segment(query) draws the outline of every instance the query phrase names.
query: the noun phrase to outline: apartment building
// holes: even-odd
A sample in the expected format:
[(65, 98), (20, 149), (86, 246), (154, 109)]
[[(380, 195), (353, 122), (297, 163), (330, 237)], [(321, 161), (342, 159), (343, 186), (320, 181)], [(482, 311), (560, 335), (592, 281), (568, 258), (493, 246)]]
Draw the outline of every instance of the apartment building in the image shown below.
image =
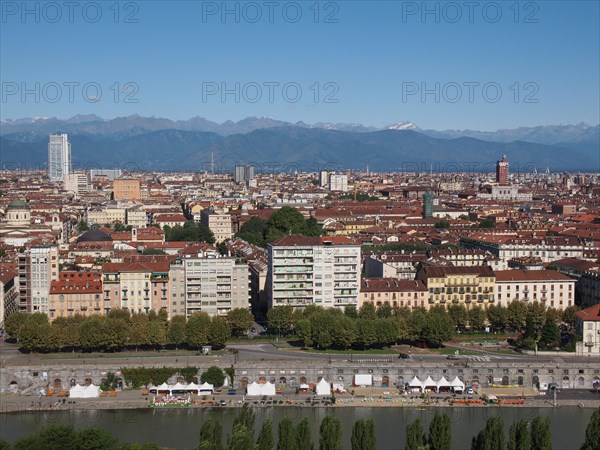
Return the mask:
[(48, 303), (48, 316), (51, 321), (59, 317), (71, 317), (77, 314), (85, 316), (90, 316), (94, 314), (104, 314), (104, 303), (102, 295), (102, 273), (98, 271), (66, 271), (59, 274), (59, 279), (51, 282)]
[(33, 246), (29, 249), (19, 254), (18, 262), (19, 282), (19, 309), (31, 313), (40, 312), (47, 313), (50, 284), (52, 280), (57, 280), (59, 271), (58, 264), (58, 248), (55, 246), (38, 245), (40, 246)]
[(78, 171), (64, 175), (64, 186), (63, 188), (66, 192), (76, 194), (74, 195), (79, 196), (89, 191), (89, 182), (87, 173)]
[(132, 313), (148, 313), (151, 309), (158, 313), (161, 309), (166, 310), (170, 316), (170, 307), (169, 303), (170, 293), (170, 263), (167, 256), (155, 256), (143, 257), (128, 257), (121, 263), (108, 263), (103, 265), (103, 286), (105, 306), (105, 311), (115, 308), (127, 308)]
[(133, 208), (128, 208), (126, 211), (126, 220), (125, 225), (134, 227), (135, 228), (143, 228), (147, 226), (148, 222), (148, 217), (146, 211), (141, 209)]
[(561, 310), (574, 305), (575, 280), (559, 272), (552, 270), (504, 270), (506, 271), (495, 271), (496, 281), (497, 297), (499, 304), (505, 306), (510, 302), (515, 300), (519, 301), (528, 302), (538, 301), (543, 303), (547, 307), (552, 307)]
[(141, 190), (141, 183), (139, 179), (135, 178), (118, 178), (114, 180), (113, 187), (113, 196), (114, 200), (121, 201), (141, 201), (142, 197)]
[(4, 322), (7, 317), (14, 312), (18, 311), (19, 307), (18, 272), (10, 268), (0, 267), (0, 330), (4, 330)]
[(486, 307), (490, 304), (495, 302), (495, 282), (496, 278), (492, 269), (487, 266), (468, 266), (464, 267), (446, 266), (442, 267), (425, 265), (417, 272), (416, 279), (424, 282), (429, 290), (429, 305), (443, 305), (460, 304), (470, 308), (475, 305)]
[(211, 252), (184, 258), (186, 299), (186, 312), (188, 316), (199, 311), (205, 312), (212, 316), (220, 315), (226, 315), (229, 310), (236, 308), (249, 308), (250, 290), (248, 265), (230, 257), (223, 257)]
[(213, 232), (216, 243), (222, 242), (233, 237), (231, 214), (223, 212), (218, 212), (212, 208), (207, 209), (202, 210), (200, 222), (209, 228)]
[(420, 280), (405, 280), (393, 278), (362, 278), (358, 308), (367, 303), (373, 303), (377, 308), (385, 304), (394, 308), (399, 307), (404, 307), (415, 308), (420, 307), (429, 308), (429, 293), (426, 285)]
[(576, 351), (579, 356), (591, 356), (600, 357), (600, 303), (589, 308), (577, 312), (576, 333), (584, 339), (580, 342), (576, 342)]
[(472, 249), (477, 249), (489, 252), (504, 261), (514, 258), (531, 257), (539, 257), (544, 262), (550, 262), (564, 258), (582, 258), (585, 248), (584, 243), (577, 238), (570, 237), (550, 236), (530, 238), (515, 237), (514, 235), (490, 235), (480, 234), (466, 238), (461, 238), (460, 243), (461, 248)]
[(185, 268), (182, 259), (175, 259), (170, 263), (169, 274), (171, 291), (170, 298), (170, 313), (171, 317), (178, 315), (186, 316), (186, 295), (185, 272)]
[(361, 247), (350, 239), (343, 237), (307, 237), (299, 235), (289, 235), (268, 246), (268, 255), (269, 269), (266, 285), (269, 309), (277, 306), (290, 305), (300, 309), (310, 304), (314, 304), (322, 306), (343, 308), (348, 305), (358, 306), (361, 268)]

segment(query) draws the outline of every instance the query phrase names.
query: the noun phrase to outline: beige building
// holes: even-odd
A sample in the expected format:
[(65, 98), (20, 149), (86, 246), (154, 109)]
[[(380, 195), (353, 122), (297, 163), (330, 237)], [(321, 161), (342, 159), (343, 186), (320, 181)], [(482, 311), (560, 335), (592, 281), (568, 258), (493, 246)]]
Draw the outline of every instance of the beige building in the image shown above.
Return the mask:
[(212, 316), (219, 315), (226, 315), (229, 310), (236, 308), (249, 308), (250, 291), (249, 284), (249, 272), (247, 264), (238, 264), (236, 258), (222, 257), (215, 255), (201, 255), (196, 257), (192, 256), (183, 260), (185, 270), (186, 312), (188, 316), (195, 312), (202, 311)]
[[(576, 313), (577, 317), (576, 328), (577, 334), (583, 338), (582, 342), (576, 342), (576, 350), (579, 355), (600, 357), (600, 303), (589, 308), (583, 310)], [(600, 388), (600, 381), (599, 379), (597, 388)]]
[(487, 266), (465, 266), (461, 267), (447, 266), (442, 267), (436, 266), (423, 266), (417, 273), (416, 279), (424, 282), (429, 290), (429, 302), (430, 306), (439, 304), (448, 306), (452, 304), (458, 304), (465, 305), (468, 309), (476, 305), (486, 308), (490, 304), (495, 303), (495, 276), (493, 270)]
[(224, 212), (218, 212), (213, 209), (204, 209), (201, 213), (201, 223), (209, 227), (213, 234), (217, 243), (222, 242), (228, 239), (231, 239), (233, 235), (231, 215)]
[(68, 271), (70, 272), (60, 272), (59, 279), (51, 282), (48, 306), (48, 316), (51, 321), (59, 317), (71, 317), (77, 314), (85, 316), (90, 316), (94, 314), (104, 314), (104, 304), (102, 296), (102, 273), (97, 271), (81, 272)]
[(141, 190), (141, 183), (139, 179), (133, 178), (118, 178), (114, 180), (113, 187), (113, 194), (114, 200), (121, 201), (139, 201), (142, 199)]
[(88, 175), (84, 172), (75, 172), (64, 175), (64, 191), (73, 193), (77, 196), (81, 195), (89, 191), (89, 184)]
[(126, 209), (126, 221), (125, 225), (134, 227), (135, 228), (143, 228), (147, 226), (148, 219), (146, 211), (141, 209), (131, 208)]
[(419, 280), (405, 280), (393, 278), (363, 278), (361, 281), (361, 286), (358, 309), (366, 302), (374, 303), (376, 307), (387, 304), (394, 308), (397, 307), (404, 307), (415, 308), (420, 307), (429, 308), (429, 293), (427, 288), (423, 281)]
[(495, 271), (496, 281), (497, 296), (499, 304), (505, 306), (510, 302), (515, 300), (527, 302), (537, 301), (541, 302), (547, 307), (552, 307), (561, 310), (574, 305), (575, 280), (559, 272), (551, 270), (507, 270), (503, 271)]
[(105, 309), (126, 308), (132, 313), (148, 313), (151, 309), (158, 313), (162, 308), (170, 315), (169, 301), (170, 295), (169, 258), (165, 256), (141, 256), (128, 258), (123, 263), (108, 263), (103, 266), (103, 286), (105, 305)]

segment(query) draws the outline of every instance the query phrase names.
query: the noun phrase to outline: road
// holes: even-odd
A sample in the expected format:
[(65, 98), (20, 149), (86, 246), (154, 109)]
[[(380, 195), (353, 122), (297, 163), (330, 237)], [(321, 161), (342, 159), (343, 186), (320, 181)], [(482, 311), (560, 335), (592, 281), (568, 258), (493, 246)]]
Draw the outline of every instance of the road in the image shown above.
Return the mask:
[[(18, 349), (18, 345), (4, 342), (0, 339), (0, 362), (4, 364), (13, 364), (22, 365), (55, 362), (86, 364), (96, 364), (101, 361), (122, 362), (132, 362), (166, 364), (190, 364), (211, 359), (216, 362), (227, 363), (234, 360), (234, 356), (227, 352), (216, 352), (211, 355), (204, 356), (192, 351), (185, 350), (164, 352), (132, 352), (91, 354), (81, 353), (67, 353), (46, 355), (36, 354), (23, 354)], [(355, 354), (337, 354), (313, 353), (291, 348), (279, 348), (270, 343), (249, 343), (247, 344), (232, 344), (226, 348), (238, 350), (236, 358), (237, 362), (261, 360), (351, 360), (355, 362), (366, 361), (397, 359), (397, 355)], [(479, 351), (477, 355), (460, 355), (460, 360), (447, 362), (475, 362), (520, 363), (559, 364), (563, 362), (579, 362), (587, 364), (597, 364), (600, 368), (600, 358), (596, 357), (592, 358), (566, 354), (559, 357), (549, 356), (516, 355), (499, 354), (495, 352)], [(402, 360), (408, 362), (446, 362), (447, 356), (429, 353), (413, 354), (410, 360)]]

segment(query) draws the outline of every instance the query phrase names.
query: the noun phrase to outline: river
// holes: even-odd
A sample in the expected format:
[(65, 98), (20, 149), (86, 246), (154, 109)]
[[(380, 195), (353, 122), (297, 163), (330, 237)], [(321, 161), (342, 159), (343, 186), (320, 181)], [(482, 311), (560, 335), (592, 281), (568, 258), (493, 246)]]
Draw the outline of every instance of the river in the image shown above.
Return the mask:
[[(96, 427), (110, 431), (122, 442), (154, 442), (174, 449), (192, 449), (197, 445), (201, 421), (207, 417), (218, 417), (224, 425), (224, 443), (237, 410), (228, 408), (213, 408), (209, 409), (147, 410), (102, 410), (84, 411), (80, 410), (0, 414), (0, 437), (10, 442), (25, 436), (50, 423), (72, 424), (75, 428)], [(489, 417), (500, 415), (504, 418), (507, 436), (511, 422), (521, 419), (531, 420), (537, 415), (549, 416), (552, 421), (553, 442), (555, 450), (570, 450), (579, 448), (584, 441), (585, 429), (594, 410), (574, 407), (546, 408), (439, 408), (451, 416), (453, 449), (469, 449), (472, 437), (480, 431)], [(321, 419), (328, 412), (333, 413), (341, 420), (344, 432), (344, 448), (350, 448), (351, 429), (356, 419), (374, 418), (376, 426), (377, 449), (386, 450), (404, 449), (405, 440), (405, 426), (420, 416), (427, 427), (436, 409), (432, 408), (427, 409), (380, 407), (307, 408), (291, 407), (257, 408), (256, 437), (262, 420), (267, 417), (273, 418), (275, 432), (280, 418), (287, 416), (296, 421), (305, 416), (309, 418), (313, 429), (315, 448), (318, 448), (318, 430)]]

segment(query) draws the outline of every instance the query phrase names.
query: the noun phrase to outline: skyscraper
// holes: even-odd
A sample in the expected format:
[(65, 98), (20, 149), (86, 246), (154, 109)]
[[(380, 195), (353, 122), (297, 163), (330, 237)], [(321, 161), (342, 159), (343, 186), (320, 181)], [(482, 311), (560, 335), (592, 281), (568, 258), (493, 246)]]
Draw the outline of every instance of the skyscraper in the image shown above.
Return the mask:
[(433, 217), (433, 211), (434, 195), (429, 188), (423, 196), (423, 217), (425, 218), (429, 218)]
[(50, 135), (48, 147), (48, 172), (49, 176), (52, 181), (60, 181), (71, 172), (71, 146), (66, 133), (59, 133)]
[(502, 155), (502, 159), (499, 161), (497, 161), (496, 168), (496, 182), (500, 185), (508, 185), (509, 169), (509, 163), (506, 157), (506, 155)]
[(239, 164), (235, 166), (235, 183), (244, 183), (249, 181), (254, 178), (254, 166), (247, 164)]

